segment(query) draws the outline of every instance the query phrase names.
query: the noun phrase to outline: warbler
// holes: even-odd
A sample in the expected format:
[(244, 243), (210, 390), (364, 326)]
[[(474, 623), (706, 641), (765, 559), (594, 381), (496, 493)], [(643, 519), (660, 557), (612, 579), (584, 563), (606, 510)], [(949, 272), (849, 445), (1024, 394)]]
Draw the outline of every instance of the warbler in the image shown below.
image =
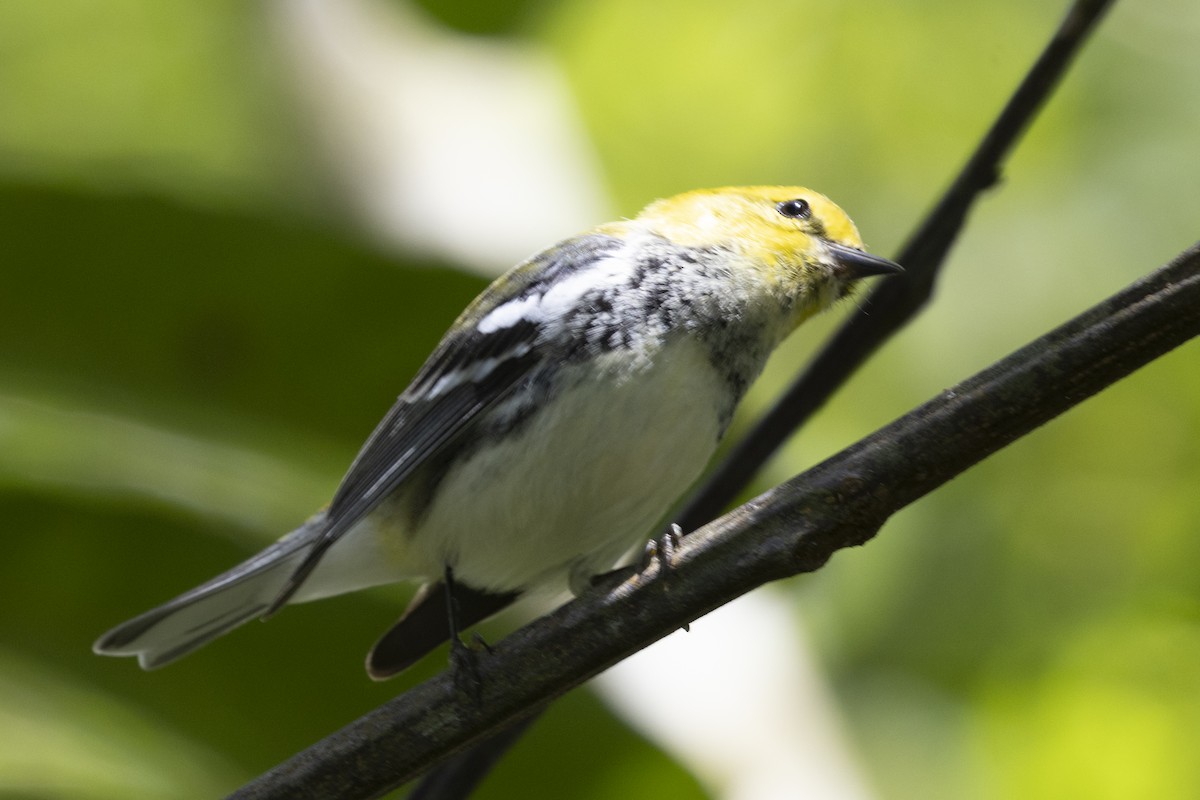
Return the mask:
[(466, 308), (363, 446), (326, 509), (260, 553), (212, 580), (109, 631), (93, 647), (101, 655), (136, 655), (145, 670), (169, 663), (249, 620), (272, 613), (281, 606), (402, 580), (425, 582), (404, 615), (368, 654), (367, 671), (375, 679), (392, 675), (456, 632), (452, 623), (472, 624), (532, 589), (567, 587), (577, 593), (635, 549), (700, 474), (730, 423), (735, 407), (776, 346), (804, 320), (849, 294), (860, 278), (902, 272), (897, 263), (866, 253), (853, 221), (827, 197), (801, 187), (758, 186), (695, 191), (656, 201), (632, 219), (609, 223), (556, 244), (498, 278)]

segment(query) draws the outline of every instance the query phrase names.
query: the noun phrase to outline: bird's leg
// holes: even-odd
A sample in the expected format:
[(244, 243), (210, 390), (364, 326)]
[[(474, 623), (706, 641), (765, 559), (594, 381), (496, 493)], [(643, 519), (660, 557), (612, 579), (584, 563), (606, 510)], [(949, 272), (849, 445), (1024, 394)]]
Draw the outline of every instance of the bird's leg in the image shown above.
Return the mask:
[(452, 567), (447, 564), (444, 569), (444, 583), (446, 595), (447, 619), (449, 631), (450, 653), (450, 663), (456, 687), (478, 701), (481, 696), (482, 683), (477, 662), (479, 647), (490, 649), (479, 633), (474, 634), (473, 642), (477, 647), (468, 646), (460, 639), (460, 610)]

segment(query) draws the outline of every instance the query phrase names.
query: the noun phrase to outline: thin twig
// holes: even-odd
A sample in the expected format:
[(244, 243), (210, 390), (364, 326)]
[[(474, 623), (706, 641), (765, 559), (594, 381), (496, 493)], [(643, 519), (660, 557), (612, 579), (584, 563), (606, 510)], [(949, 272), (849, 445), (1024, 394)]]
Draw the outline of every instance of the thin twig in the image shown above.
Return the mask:
[(817, 466), (680, 540), (668, 581), (656, 580), (661, 565), (585, 594), (512, 634), (479, 659), (480, 696), (459, 692), (446, 672), (404, 693), (250, 783), (231, 796), (239, 800), (379, 797), (451, 754), (506, 727), (603, 670), (715, 608), (767, 582), (820, 568), (836, 550), (870, 540), (888, 517), (1002, 447), (1200, 333), (1200, 243), (1167, 266)]

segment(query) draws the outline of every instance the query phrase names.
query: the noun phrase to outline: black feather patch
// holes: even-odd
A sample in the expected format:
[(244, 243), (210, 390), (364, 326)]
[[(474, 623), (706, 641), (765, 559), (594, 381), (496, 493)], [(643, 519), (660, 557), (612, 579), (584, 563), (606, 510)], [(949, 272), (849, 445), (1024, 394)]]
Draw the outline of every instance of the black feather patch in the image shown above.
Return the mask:
[[(387, 679), (406, 669), (434, 649), (448, 640), (450, 635), (444, 584), (440, 581), (422, 586), (401, 617), (376, 643), (367, 656), (366, 669), (373, 680)], [(520, 596), (517, 592), (497, 594), (474, 590), (455, 581), (455, 598), (458, 608), (458, 623), (463, 628), (469, 627), (506, 608)]]

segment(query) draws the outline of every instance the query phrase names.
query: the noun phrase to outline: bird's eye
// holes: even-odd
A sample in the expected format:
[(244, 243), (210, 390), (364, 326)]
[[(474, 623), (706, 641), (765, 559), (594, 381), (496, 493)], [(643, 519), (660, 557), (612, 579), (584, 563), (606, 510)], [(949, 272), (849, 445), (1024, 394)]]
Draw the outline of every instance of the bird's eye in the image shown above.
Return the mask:
[(778, 212), (783, 216), (789, 218), (808, 219), (811, 215), (811, 208), (809, 203), (805, 199), (797, 198), (778, 203), (776, 207)]

